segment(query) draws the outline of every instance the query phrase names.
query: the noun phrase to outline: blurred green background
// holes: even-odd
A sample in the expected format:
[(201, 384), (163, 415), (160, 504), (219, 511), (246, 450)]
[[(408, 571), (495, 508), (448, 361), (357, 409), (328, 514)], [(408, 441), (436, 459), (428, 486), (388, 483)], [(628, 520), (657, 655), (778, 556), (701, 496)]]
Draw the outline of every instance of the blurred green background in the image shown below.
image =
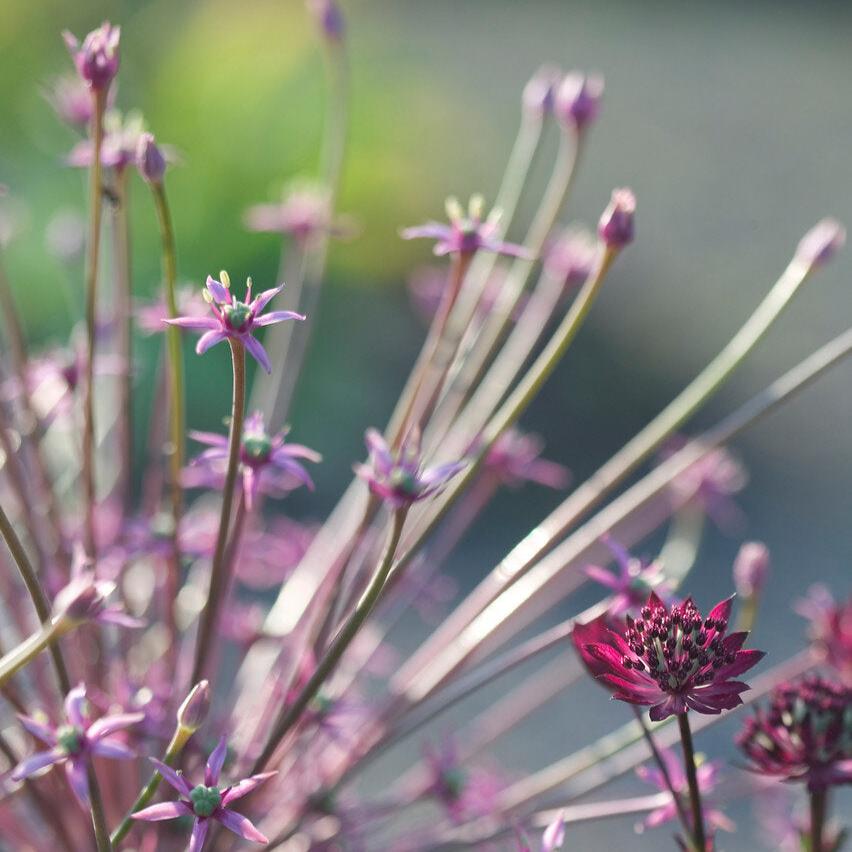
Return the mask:
[[(408, 305), (404, 282), (411, 268), (430, 259), (427, 244), (401, 242), (398, 227), (441, 215), (444, 196), (479, 191), (493, 198), (517, 126), (521, 87), (542, 61), (603, 72), (607, 79), (605, 102), (564, 220), (594, 223), (613, 186), (630, 185), (638, 197), (638, 240), (623, 257), (569, 359), (524, 422), (547, 437), (549, 452), (583, 478), (641, 426), (721, 347), (783, 269), (801, 234), (825, 214), (852, 224), (852, 7), (849, 3), (531, 2), (512, 0), (374, 0), (346, 4), (352, 77), (351, 135), (341, 203), (363, 226), (358, 240), (334, 246), (310, 356), (293, 411), (294, 436), (324, 452), (316, 494), (293, 497), (293, 514), (319, 517), (332, 505), (361, 450), (364, 427), (384, 422), (423, 334)], [(61, 164), (74, 136), (59, 125), (39, 88), (70, 65), (58, 32), (66, 27), (81, 36), (105, 17), (123, 26), (119, 106), (141, 108), (153, 132), (182, 151), (184, 162), (168, 176), (178, 240), (180, 277), (199, 282), (221, 268), (268, 286), (276, 271), (278, 238), (245, 233), (240, 222), (246, 205), (275, 198), (284, 181), (315, 172), (326, 89), (316, 34), (300, 0), (115, 2), (3, 0), (0, 11), (0, 178), (27, 207), (23, 230), (5, 258), (31, 335), (44, 342), (63, 339), (69, 323), (62, 288), (67, 280), (80, 293), (80, 269), (60, 267), (44, 250), (44, 227), (57, 210), (82, 207), (84, 178)], [(801, 626), (789, 610), (789, 600), (821, 576), (840, 594), (849, 592), (852, 370), (847, 364), (743, 439), (736, 447), (753, 473), (741, 502), (750, 520), (746, 535), (768, 541), (776, 566), (756, 644), (779, 656), (798, 646)], [(799, 300), (695, 426), (708, 424), (850, 323), (852, 261), (848, 252), (807, 286)], [(499, 501), (466, 543), (452, 570), (467, 587), (556, 502), (556, 496), (530, 488)], [(209, 429), (221, 421), (231, 390), (225, 350), (190, 361), (190, 424)], [(138, 293), (152, 293), (158, 285), (159, 261), (153, 209), (139, 181), (133, 186), (134, 268)], [(690, 587), (704, 605), (728, 592), (730, 564), (739, 542), (712, 535)], [(518, 769), (548, 758), (554, 743), (532, 735), (508, 744), (504, 757)], [(531, 189), (522, 225), (549, 169), (550, 139)], [(141, 386), (150, 380), (155, 343), (142, 344)], [(624, 715), (607, 706), (601, 720), (612, 725)], [(574, 715), (577, 703), (567, 697), (555, 712)], [(751, 848), (746, 834), (725, 848)], [(565, 734), (565, 748), (583, 739), (576, 731)]]

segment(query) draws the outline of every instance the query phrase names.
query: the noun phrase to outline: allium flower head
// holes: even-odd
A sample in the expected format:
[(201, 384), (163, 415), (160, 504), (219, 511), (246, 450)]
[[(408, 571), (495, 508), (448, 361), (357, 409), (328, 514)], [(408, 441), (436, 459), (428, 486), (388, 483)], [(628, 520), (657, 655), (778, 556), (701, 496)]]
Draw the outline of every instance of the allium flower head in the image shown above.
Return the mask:
[(125, 743), (111, 735), (143, 721), (144, 713), (131, 713), (107, 716), (91, 721), (85, 686), (81, 684), (69, 692), (64, 701), (66, 724), (54, 727), (39, 719), (19, 715), (20, 721), (29, 733), (50, 747), (48, 751), (38, 752), (21, 762), (14, 770), (12, 776), (16, 780), (22, 780), (53, 764), (65, 764), (67, 777), (77, 799), (83, 807), (88, 807), (87, 765), (92, 756), (119, 759), (132, 759), (136, 755)]
[[(162, 293), (157, 299), (149, 302), (140, 303), (136, 306), (135, 313), (136, 324), (141, 333), (148, 334), (159, 333), (163, 331), (163, 324), (169, 317), (169, 312), (165, 297)], [(209, 316), (209, 306), (202, 296), (202, 292), (194, 284), (182, 284), (176, 289), (177, 312), (182, 316), (194, 318), (201, 318)]]
[[(721, 764), (717, 761), (703, 761), (697, 755), (697, 780), (703, 803), (703, 815), (707, 825), (712, 828), (732, 832), (736, 827), (721, 811), (712, 806), (710, 796), (719, 783), (721, 772)], [(688, 813), (688, 782), (682, 760), (670, 749), (661, 749), (660, 756), (666, 768), (671, 786), (675, 793), (684, 802), (684, 810)], [(650, 812), (637, 828), (654, 828), (676, 820), (678, 815), (675, 801), (672, 800)], [(661, 769), (656, 765), (647, 764), (637, 768), (636, 773), (639, 778), (662, 792), (670, 792)]]
[(816, 584), (809, 589), (805, 598), (796, 602), (795, 610), (810, 621), (808, 634), (814, 649), (826, 663), (832, 667), (847, 686), (852, 687), (852, 595), (844, 602), (835, 601), (828, 588), (820, 584)]
[(81, 45), (75, 36), (67, 31), (63, 31), (63, 38), (68, 48), (80, 76), (92, 90), (99, 91), (106, 90), (118, 72), (119, 64), (119, 51), (120, 27), (114, 27), (108, 22), (104, 22), (101, 26), (88, 34)]
[[(262, 413), (258, 411), (248, 416), (245, 421), (240, 446), (240, 469), (247, 508), (252, 509), (258, 494), (282, 495), (288, 493), (301, 484), (313, 490), (313, 480), (299, 460), (305, 460), (315, 463), (322, 461), (321, 455), (305, 446), (285, 442), (289, 429), (284, 429), (274, 435), (267, 433)], [(228, 436), (215, 433), (192, 431), (190, 437), (210, 448), (197, 457), (185, 472), (184, 484), (192, 486), (207, 485), (215, 487), (223, 480), (228, 456)]]
[(427, 238), (438, 240), (433, 250), (436, 255), (456, 254), (470, 258), (479, 250), (519, 257), (528, 257), (528, 252), (522, 246), (502, 241), (496, 236), (502, 212), (495, 208), (483, 222), (484, 200), (479, 194), (471, 197), (466, 213), (456, 198), (449, 198), (446, 203), (446, 209), (449, 221), (449, 225), (436, 222), (429, 222), (424, 225), (406, 228), (401, 233), (403, 239)]
[(664, 575), (662, 565), (658, 562), (644, 563), (639, 559), (634, 557), (625, 549), (611, 538), (605, 537), (604, 542), (610, 550), (615, 560), (617, 569), (615, 573), (596, 565), (587, 565), (582, 569), (588, 577), (611, 591), (613, 598), (609, 610), (610, 616), (616, 618), (623, 616), (630, 610), (641, 606), (647, 599), (649, 593), (656, 590), (656, 595), (664, 594)]
[(93, 110), (92, 96), (86, 83), (78, 76), (71, 74), (56, 78), (46, 92), (45, 96), (55, 111), (60, 120), (74, 128), (85, 130), (91, 121)]
[(583, 228), (569, 226), (553, 240), (549, 243), (544, 260), (545, 268), (550, 276), (563, 282), (567, 292), (583, 284), (592, 272), (598, 253), (598, 245), (592, 234)]
[(625, 630), (610, 628), (601, 620), (575, 628), (572, 639), (588, 669), (612, 691), (614, 698), (635, 704), (649, 706), (651, 720), (657, 721), (692, 709), (704, 714), (718, 714), (741, 704), (740, 694), (749, 688), (746, 683), (731, 679), (750, 669), (764, 656), (764, 652), (741, 649), (747, 633), (741, 632), (725, 635), (734, 597), (719, 602), (704, 619), (690, 597), (668, 609), (653, 591), (636, 621), (628, 616)]
[(604, 78), (598, 75), (587, 75), (581, 72), (574, 71), (565, 75), (556, 92), (555, 111), (558, 118), (567, 125), (574, 128), (579, 132), (586, 128), (597, 117), (604, 89)]
[(393, 452), (379, 432), (372, 428), (366, 431), (365, 440), (370, 456), (369, 464), (354, 465), (355, 473), (367, 482), (371, 492), (398, 509), (436, 494), (444, 488), (451, 478), (464, 468), (465, 462), (452, 462), (423, 469), (420, 455), (419, 434), (410, 434), (397, 453)]
[(510, 487), (518, 487), (525, 482), (534, 482), (547, 487), (558, 489), (565, 488), (570, 480), (570, 473), (565, 467), (555, 462), (540, 458), (545, 444), (540, 436), (530, 433), (524, 433), (517, 429), (512, 428), (505, 431), (493, 445), (487, 454), (484, 462), (486, 470), (498, 477), (501, 482)]
[[(135, 163), (139, 144), (145, 132), (145, 124), (142, 115), (137, 112), (130, 112), (124, 115), (112, 109), (104, 116), (104, 136), (101, 148), (101, 165), (120, 171)], [(85, 139), (77, 144), (67, 156), (66, 161), (71, 167), (90, 168), (92, 161), (93, 146), (91, 139)]]
[(243, 839), (258, 843), (268, 843), (267, 838), (245, 817), (230, 809), (232, 803), (252, 792), (263, 783), (278, 773), (272, 772), (258, 774), (226, 787), (220, 787), (219, 780), (227, 753), (227, 740), (223, 736), (207, 761), (203, 783), (191, 787), (181, 771), (176, 771), (160, 761), (152, 758), (153, 763), (162, 776), (180, 795), (179, 801), (154, 804), (131, 815), (134, 819), (146, 821), (161, 821), (189, 816), (194, 818), (189, 852), (201, 852), (211, 826), (211, 821), (216, 821)]
[(229, 276), (224, 271), (220, 274), (221, 282), (208, 276), (204, 296), (215, 316), (202, 318), (187, 316), (163, 320), (170, 324), (185, 328), (204, 331), (196, 346), (196, 354), (202, 354), (215, 345), (229, 338), (240, 342), (268, 374), (272, 368), (264, 347), (253, 335), (256, 329), (288, 320), (304, 320), (305, 316), (292, 311), (274, 311), (263, 315), (264, 308), (283, 289), (284, 284), (264, 291), (253, 298), (251, 277), (247, 279), (247, 284), (245, 301), (237, 300), (231, 293)]
[(598, 226), (598, 234), (605, 245), (611, 248), (621, 249), (633, 241), (635, 232), (635, 217), (636, 201), (633, 192), (626, 188), (613, 190), (610, 202), (601, 216)]
[(852, 689), (817, 676), (810, 676), (799, 682), (783, 684), (775, 689), (767, 707), (758, 708), (746, 722), (737, 739), (737, 744), (749, 759), (753, 769), (762, 775), (804, 781), (810, 791), (822, 790), (837, 784), (852, 783)]
[(541, 117), (552, 114), (554, 110), (556, 92), (562, 79), (562, 72), (557, 66), (549, 65), (544, 65), (536, 71), (523, 90), (522, 102), (525, 110), (534, 115)]
[(261, 204), (250, 207), (245, 213), (245, 224), (249, 231), (288, 234), (303, 244), (308, 243), (323, 235), (342, 238), (352, 235), (355, 227), (347, 218), (334, 218), (329, 192), (321, 186), (306, 184), (300, 184), (292, 187), (279, 204)]

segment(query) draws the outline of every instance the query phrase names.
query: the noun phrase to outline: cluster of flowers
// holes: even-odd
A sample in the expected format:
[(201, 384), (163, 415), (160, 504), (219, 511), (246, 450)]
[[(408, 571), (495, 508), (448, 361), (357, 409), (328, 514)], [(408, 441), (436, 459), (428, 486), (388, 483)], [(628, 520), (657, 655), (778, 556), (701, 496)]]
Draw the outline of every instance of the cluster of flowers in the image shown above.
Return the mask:
[[(843, 837), (828, 818), (830, 789), (852, 780), (852, 608), (818, 587), (800, 605), (812, 628), (804, 651), (745, 681), (765, 654), (745, 647), (768, 576), (768, 550), (756, 542), (743, 545), (732, 573), (737, 592), (706, 613), (678, 592), (694, 559), (667, 553), (647, 564), (629, 552), (667, 521), (680, 530), (683, 518), (731, 519), (745, 472), (724, 444), (852, 350), (849, 333), (833, 341), (716, 427), (689, 441), (674, 434), (742, 362), (802, 282), (841, 248), (843, 229), (826, 219), (803, 239), (777, 285), (729, 345), (670, 406), (587, 481), (571, 491), (450, 613), (454, 584), (440, 573), (442, 563), (500, 489), (532, 483), (560, 491), (570, 484), (566, 468), (541, 458), (542, 442), (516, 425), (577, 334), (617, 256), (634, 240), (636, 200), (628, 189), (615, 189), (593, 234), (557, 225), (582, 145), (600, 113), (602, 78), (542, 68), (523, 91), (521, 129), (497, 208), (486, 216), (483, 198), (447, 202), (448, 222), (405, 229), (403, 238), (429, 238), (449, 268), (413, 276), (412, 295), (430, 330), (387, 428), (366, 430), (367, 458), (324, 526), (314, 527), (269, 511), (269, 502), (315, 485), (307, 467), (322, 457), (267, 424), (285, 422), (330, 239), (354, 233), (334, 207), (342, 162), (331, 156), (315, 188), (300, 184), (278, 204), (261, 204), (245, 213), (249, 230), (279, 234), (301, 277), (254, 294), (250, 278), (241, 298), (224, 271), (201, 288), (179, 289), (166, 178), (176, 155), (147, 132), (140, 116), (115, 112), (114, 95), (120, 55), (120, 31), (106, 22), (82, 41), (65, 34), (77, 75), (57, 82), (50, 97), (61, 119), (83, 134), (67, 161), (90, 172), (85, 315), (67, 350), (31, 356), (22, 335), (10, 283), (0, 270), (0, 298), (9, 357), (0, 410), (4, 485), (0, 529), (9, 554), (0, 576), (4, 614), (0, 668), (0, 846), (19, 849), (234, 849), (242, 840), (292, 850), (562, 849), (576, 823), (640, 813), (643, 829), (677, 821), (679, 848), (701, 852), (716, 848), (715, 832), (735, 828), (720, 806), (731, 795), (777, 796), (777, 780), (802, 782), (810, 801), (809, 817), (800, 822), (790, 806), (771, 843), (822, 852), (838, 850)], [(482, 753), (576, 681), (575, 654), (595, 680), (636, 712), (623, 728), (520, 778), (493, 767)], [(227, 435), (185, 429), (183, 331), (198, 332), (197, 355), (226, 342), (234, 372)], [(134, 166), (149, 188), (162, 237), (163, 292), (155, 303), (133, 307), (128, 196)], [(136, 451), (131, 420), (133, 332), (164, 333), (164, 351), (141, 488), (132, 474)], [(697, 756), (692, 733), (765, 696), (736, 739), (754, 779)], [(544, 133), (554, 127), (562, 139), (550, 184), (525, 238), (509, 243), (524, 179)], [(453, 735), (434, 739), (448, 709), (521, 665), (526, 672), (505, 696), (479, 710)], [(339, 86), (346, 67), (344, 19), (333, 0), (309, 1)], [(597, 604), (554, 626), (522, 634), (590, 579), (604, 592)], [(575, 800), (632, 769), (655, 790), (645, 796), (579, 803)], [(404, 660), (389, 637), (418, 610), (431, 629)], [(112, 278), (99, 274), (103, 197), (111, 198)], [(117, 388), (117, 411), (103, 424), (94, 377)], [(400, 744), (380, 784), (358, 784), (365, 770)], [(247, 417), (246, 353), (261, 366)], [(404, 743), (426, 731), (421, 758), (412, 761)], [(70, 253), (76, 238), (54, 234), (53, 243)], [(186, 438), (206, 447), (187, 463)], [(344, 122), (328, 121), (329, 134), (345, 132)], [(615, 499), (615, 489), (649, 466)], [(268, 309), (282, 293), (288, 309)]]

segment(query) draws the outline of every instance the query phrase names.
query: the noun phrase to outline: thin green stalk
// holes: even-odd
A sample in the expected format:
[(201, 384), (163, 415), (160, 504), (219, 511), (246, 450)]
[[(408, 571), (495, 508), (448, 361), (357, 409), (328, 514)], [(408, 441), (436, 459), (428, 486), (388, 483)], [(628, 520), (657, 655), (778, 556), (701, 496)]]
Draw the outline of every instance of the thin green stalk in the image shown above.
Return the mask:
[(33, 660), (46, 648), (50, 647), (52, 652), (55, 647), (54, 643), (70, 629), (70, 625), (66, 622), (59, 618), (53, 618), (3, 656), (0, 660), (0, 687), (4, 687), (8, 680)]
[(698, 782), (693, 741), (687, 712), (677, 714), (690, 798), (692, 825), (692, 831), (697, 852), (706, 852), (706, 839), (700, 791)]
[(210, 648), (224, 592), (227, 587), (230, 567), (226, 558), (228, 537), (239, 464), (239, 456), (243, 427), (246, 388), (245, 351), (241, 341), (229, 338), (233, 368), (232, 412), (229, 433), (229, 453), (217, 539), (212, 562), (207, 600), (200, 616), (191, 683), (196, 683), (202, 679), (204, 667)]
[[(185, 397), (184, 370), (180, 328), (169, 324), (166, 330), (168, 356), (166, 362), (166, 375), (169, 399), (169, 481), (172, 516), (172, 551), (169, 562), (167, 605), (167, 620), (172, 638), (172, 647), (176, 649), (177, 629), (174, 608), (180, 581), (181, 556), (180, 551), (180, 527), (183, 511), (183, 493), (180, 480), (185, 458)], [(154, 199), (160, 231), (163, 269), (167, 309), (170, 319), (178, 316), (176, 289), (177, 267), (173, 224), (163, 181), (150, 183)]]
[[(133, 826), (134, 822), (132, 815), (146, 806), (156, 793), (163, 778), (158, 771), (154, 771), (150, 779), (143, 788), (119, 826), (111, 833), (110, 840), (113, 848), (117, 848)], [(193, 732), (189, 729), (178, 726), (167, 748), (162, 760), (167, 766), (174, 767)]]
[(824, 829), (826, 820), (828, 791), (826, 788), (811, 790), (809, 797), (810, 801), (810, 852), (824, 852)]
[(103, 116), (107, 94), (103, 91), (93, 91), (93, 112), (91, 125), (92, 159), (89, 172), (89, 197), (90, 209), (87, 250), (86, 271), (85, 311), (87, 342), (87, 353), (84, 382), (84, 422), (82, 456), (83, 499), (85, 510), (85, 539), (86, 549), (92, 560), (97, 558), (97, 547), (95, 521), (97, 495), (96, 490), (95, 447), (96, 440), (95, 411), (94, 363), (97, 341), (97, 293), (102, 204), (101, 175), (101, 151), (103, 139)]
[[(51, 624), (51, 607), (34, 569), (8, 517), (0, 505), (0, 531), (19, 570), (20, 574), (30, 596), (39, 619), (45, 627)], [(48, 641), (53, 662), (61, 692), (64, 696), (70, 689), (70, 679), (60, 649)]]
[(293, 703), (285, 707), (252, 770), (252, 774), (259, 772), (268, 762), (287, 733), (296, 722), (329, 676), (333, 673), (348, 647), (373, 610), (380, 597), (391, 570), (406, 518), (407, 508), (394, 511), (389, 539), (382, 559), (362, 597), (349, 617), (334, 638), (306, 684)]
[(93, 830), (94, 830), (97, 852), (112, 852), (112, 847), (107, 826), (102, 798), (93, 763), (90, 759), (87, 765), (87, 775)]

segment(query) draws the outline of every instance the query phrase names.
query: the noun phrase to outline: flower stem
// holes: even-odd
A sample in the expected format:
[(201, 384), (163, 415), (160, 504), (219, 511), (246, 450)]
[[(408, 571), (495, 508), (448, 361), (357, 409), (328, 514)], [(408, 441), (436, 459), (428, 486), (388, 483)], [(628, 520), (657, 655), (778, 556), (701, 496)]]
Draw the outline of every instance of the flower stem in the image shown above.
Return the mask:
[(4, 686), (8, 680), (38, 656), (45, 648), (49, 647), (54, 650), (54, 644), (69, 628), (69, 622), (59, 619), (53, 619), (44, 624), (41, 628), (0, 658), (0, 687)]
[(87, 775), (92, 821), (96, 842), (97, 852), (112, 852), (112, 847), (106, 822), (102, 797), (93, 764), (90, 760), (87, 766)]
[[(181, 331), (177, 326), (167, 325), (166, 336), (168, 353), (166, 368), (169, 399), (169, 457), (172, 521), (172, 550), (169, 566), (167, 605), (169, 609), (167, 619), (172, 639), (172, 648), (176, 647), (177, 630), (174, 609), (180, 578), (180, 524), (183, 511), (183, 494), (180, 482), (185, 456), (185, 403), (184, 370), (181, 341)], [(163, 182), (151, 184), (160, 230), (163, 269), (167, 309), (170, 319), (178, 316), (176, 293), (176, 254), (173, 225)]]
[[(0, 531), (15, 562), (32, 601), (39, 619), (46, 630), (51, 624), (51, 608), (33, 567), (8, 517), (0, 505)], [(46, 644), (50, 645), (50, 651), (61, 692), (64, 696), (70, 689), (70, 679), (60, 649), (51, 643), (49, 639), (37, 649), (40, 650)], [(0, 662), (0, 673), (7, 657), (17, 652), (13, 651)], [(18, 665), (12, 671), (18, 670), (22, 666)], [(26, 659), (21, 665), (25, 665), (30, 659)]]
[(373, 610), (381, 595), (394, 563), (394, 558), (401, 536), (408, 509), (403, 508), (395, 510), (388, 542), (383, 557), (368, 586), (352, 613), (336, 635), (308, 681), (293, 703), (285, 707), (252, 770), (252, 774), (259, 772), (269, 761), (278, 745), (317, 693), (324, 682), (333, 672), (357, 633)]
[(680, 733), (691, 804), (692, 828), (696, 852), (706, 852), (706, 840), (702, 807), (699, 789), (692, 736), (687, 712), (677, 714)]
[(827, 789), (815, 789), (810, 792), (810, 820), (811, 840), (809, 852), (823, 852), (824, 848), (824, 842), (823, 838), (827, 809)]
[(92, 559), (96, 558), (96, 534), (95, 530), (96, 496), (95, 456), (94, 363), (97, 338), (97, 292), (102, 203), (101, 176), (101, 151), (103, 139), (103, 118), (106, 96), (104, 91), (93, 91), (93, 110), (91, 124), (92, 158), (89, 174), (89, 200), (90, 204), (86, 267), (85, 315), (87, 339), (87, 356), (85, 368), (84, 425), (82, 455), (82, 472), (85, 513), (85, 541), (87, 552)]
[(227, 543), (239, 463), (239, 453), (243, 427), (246, 385), (245, 364), (245, 351), (241, 342), (230, 338), (229, 342), (231, 350), (233, 369), (232, 411), (229, 434), (229, 456), (223, 491), (223, 496), (218, 533), (211, 568), (210, 581), (206, 603), (201, 613), (191, 683), (196, 683), (202, 679), (204, 666), (211, 642), (228, 576)]
[[(155, 771), (134, 802), (127, 814), (119, 825), (110, 836), (110, 841), (114, 849), (123, 840), (133, 826), (132, 814), (144, 808), (157, 791), (160, 785), (162, 777), (159, 772)], [(162, 762), (171, 767), (175, 766), (179, 757), (192, 734), (189, 729), (178, 726), (171, 740), (168, 745)]]

